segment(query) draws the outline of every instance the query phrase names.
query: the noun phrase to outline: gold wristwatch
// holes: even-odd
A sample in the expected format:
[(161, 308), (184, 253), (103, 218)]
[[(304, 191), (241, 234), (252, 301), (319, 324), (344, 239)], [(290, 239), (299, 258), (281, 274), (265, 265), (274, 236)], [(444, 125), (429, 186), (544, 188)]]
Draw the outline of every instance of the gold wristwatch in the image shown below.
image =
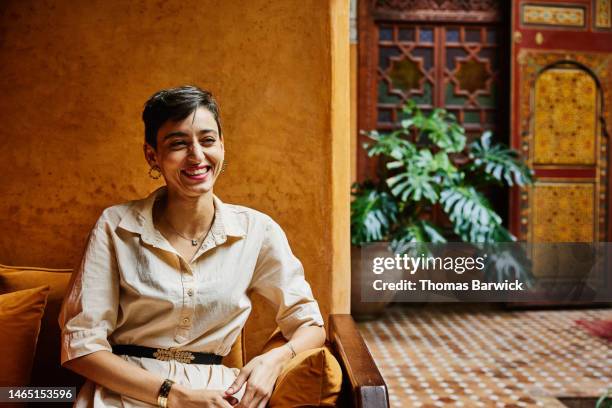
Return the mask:
[(159, 390), (157, 401), (159, 407), (162, 408), (168, 408), (168, 396), (173, 384), (175, 382), (169, 379), (165, 379), (161, 386)]

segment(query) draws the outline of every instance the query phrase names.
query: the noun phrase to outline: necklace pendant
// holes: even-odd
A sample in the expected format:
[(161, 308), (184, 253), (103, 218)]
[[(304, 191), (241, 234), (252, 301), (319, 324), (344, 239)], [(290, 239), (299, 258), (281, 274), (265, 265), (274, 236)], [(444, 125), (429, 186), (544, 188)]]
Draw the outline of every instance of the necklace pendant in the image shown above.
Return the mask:
[(197, 240), (193, 239), (192, 238), (191, 242), (193, 246), (197, 246), (198, 242)]

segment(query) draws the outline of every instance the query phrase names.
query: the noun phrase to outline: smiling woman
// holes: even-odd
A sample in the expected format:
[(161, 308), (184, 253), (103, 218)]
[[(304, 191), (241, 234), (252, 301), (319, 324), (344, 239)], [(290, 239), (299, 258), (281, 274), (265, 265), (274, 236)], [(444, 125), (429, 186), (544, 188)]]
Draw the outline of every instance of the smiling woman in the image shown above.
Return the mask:
[[(159, 124), (158, 129), (145, 130), (146, 135), (155, 134), (155, 138), (149, 137), (144, 146), (145, 157), (152, 170), (159, 172), (163, 176), (167, 186), (168, 194), (153, 209), (153, 219), (159, 221), (158, 226), (173, 246), (187, 260), (191, 260), (202, 240), (210, 228), (214, 212), (213, 203), (210, 199), (203, 202), (200, 198), (211, 194), (214, 183), (223, 169), (224, 153), (224, 146), (219, 124), (218, 109), (212, 95), (200, 90), (202, 99), (206, 102), (182, 118), (171, 118), (162, 123), (151, 121), (149, 127)], [(154, 103), (168, 103), (168, 91), (162, 91), (152, 97), (145, 107), (143, 118), (147, 128), (147, 120), (158, 109)], [(178, 105), (182, 98), (198, 97), (198, 89), (186, 87), (175, 91), (173, 95)], [(179, 112), (184, 115), (184, 111)]]
[[(320, 347), (324, 341), (323, 320), (299, 261), (292, 253), (283, 230), (269, 216), (248, 208), (224, 203), (213, 194), (213, 187), (223, 168), (225, 151), (217, 104), (209, 92), (190, 86), (159, 91), (147, 101), (143, 114), (145, 126), (144, 156), (151, 167), (150, 177), (163, 177), (166, 185), (144, 199), (114, 206), (105, 210), (91, 233), (86, 251), (63, 306), (60, 321), (62, 328), (62, 364), (88, 378), (77, 399), (76, 407), (140, 406), (179, 407), (230, 407), (264, 407), (285, 362), (304, 350)], [(221, 365), (221, 357), (227, 354), (240, 333), (251, 310), (250, 291), (259, 293), (276, 305), (276, 322), (288, 342), (253, 359), (241, 370)]]
[(181, 120), (167, 121), (158, 128), (156, 144), (146, 143), (144, 147), (146, 159), (151, 167), (158, 169), (164, 177), (171, 190), (186, 197), (199, 196), (212, 190), (215, 181), (221, 171), (224, 158), (224, 146), (217, 119), (211, 111), (202, 106), (197, 108), (186, 117)]

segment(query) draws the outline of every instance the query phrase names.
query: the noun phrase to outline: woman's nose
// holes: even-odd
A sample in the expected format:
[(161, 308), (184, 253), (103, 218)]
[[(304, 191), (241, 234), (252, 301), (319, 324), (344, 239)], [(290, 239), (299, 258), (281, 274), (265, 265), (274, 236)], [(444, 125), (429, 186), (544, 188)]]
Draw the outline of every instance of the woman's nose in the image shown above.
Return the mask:
[(190, 152), (191, 156), (201, 161), (205, 156), (204, 152), (204, 148), (198, 143), (195, 143), (191, 145)]

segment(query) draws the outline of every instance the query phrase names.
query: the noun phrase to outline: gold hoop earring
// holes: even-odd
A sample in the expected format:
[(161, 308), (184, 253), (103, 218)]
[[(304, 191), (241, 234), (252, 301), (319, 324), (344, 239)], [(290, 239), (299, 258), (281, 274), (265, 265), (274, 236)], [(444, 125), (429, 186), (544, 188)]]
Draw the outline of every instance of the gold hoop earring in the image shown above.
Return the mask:
[(159, 179), (162, 175), (160, 167), (156, 165), (150, 167), (148, 174), (151, 179), (155, 179), (155, 180)]

